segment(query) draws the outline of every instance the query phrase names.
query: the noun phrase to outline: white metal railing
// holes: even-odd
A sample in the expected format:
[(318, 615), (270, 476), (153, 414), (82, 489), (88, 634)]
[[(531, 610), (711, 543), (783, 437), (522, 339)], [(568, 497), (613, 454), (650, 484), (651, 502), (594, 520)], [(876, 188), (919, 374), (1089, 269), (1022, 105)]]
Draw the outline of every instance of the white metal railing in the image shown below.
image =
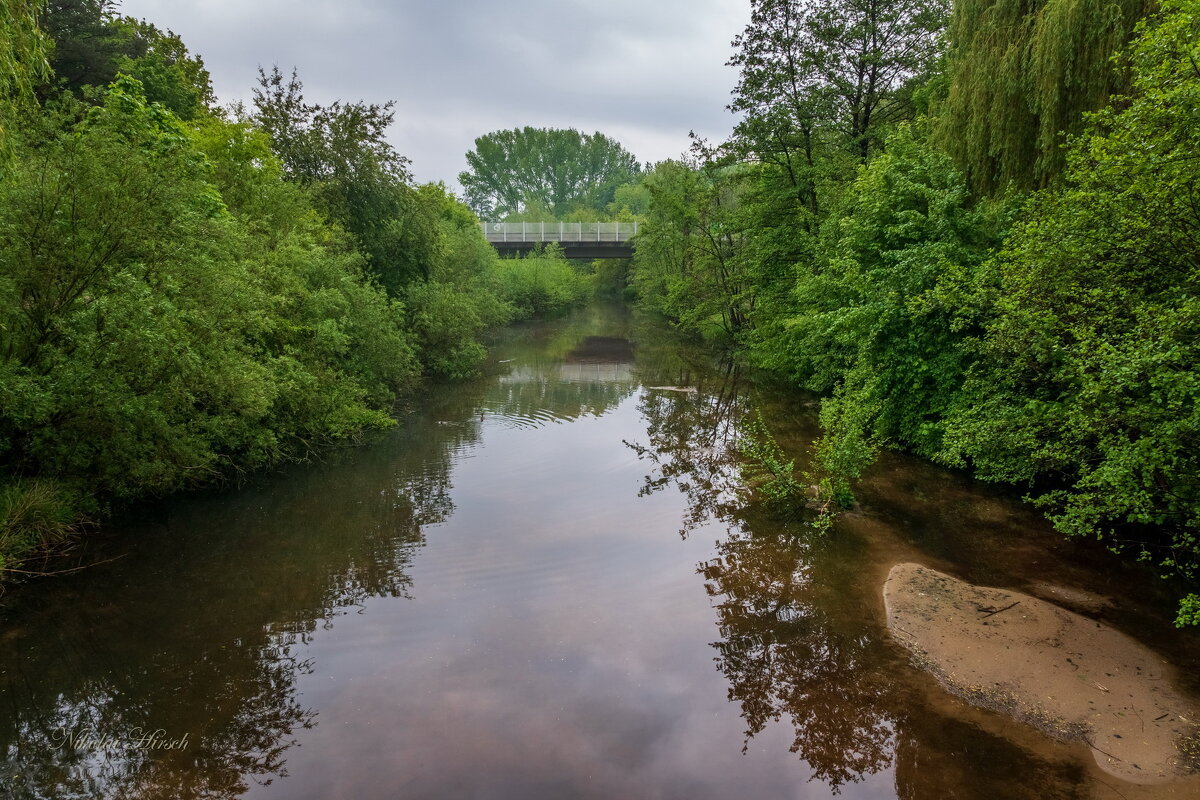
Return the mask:
[(553, 222), (481, 222), (485, 238), (490, 242), (626, 242), (638, 232), (638, 223), (615, 222), (575, 223)]

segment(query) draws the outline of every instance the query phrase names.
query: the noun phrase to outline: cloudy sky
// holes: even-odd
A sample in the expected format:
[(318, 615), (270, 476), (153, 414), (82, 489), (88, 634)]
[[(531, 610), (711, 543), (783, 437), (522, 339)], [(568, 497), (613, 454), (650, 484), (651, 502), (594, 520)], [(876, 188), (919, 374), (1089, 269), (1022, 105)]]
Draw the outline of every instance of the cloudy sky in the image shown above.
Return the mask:
[(686, 149), (688, 130), (719, 140), (731, 130), (732, 116), (724, 109), (737, 74), (724, 65), (730, 54), (729, 41), (744, 27), (750, 13), (747, 0), (429, 0), (123, 0), (121, 11), (175, 31), (207, 63), (220, 101), (248, 100), (258, 66), (298, 67), (309, 101), (326, 102), (336, 99), (397, 102), (392, 141), (411, 160), (418, 181), (442, 180), (454, 185), (474, 138), (490, 131), (527, 125), (598, 130), (616, 138), (643, 162), (675, 157)]

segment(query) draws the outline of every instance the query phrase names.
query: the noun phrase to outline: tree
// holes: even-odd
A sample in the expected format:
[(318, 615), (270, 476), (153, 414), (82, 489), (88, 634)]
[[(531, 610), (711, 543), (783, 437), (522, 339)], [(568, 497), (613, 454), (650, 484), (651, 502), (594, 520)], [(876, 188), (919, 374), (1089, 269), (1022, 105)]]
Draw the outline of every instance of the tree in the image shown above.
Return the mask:
[(640, 171), (638, 161), (616, 141), (599, 132), (587, 136), (574, 129), (541, 129), (526, 128), (496, 131), (477, 138), (474, 149), (466, 154), (468, 169), (458, 175), (469, 205), (483, 218), (518, 213), (532, 206), (540, 206), (559, 219), (578, 207), (603, 211), (614, 199), (617, 188), (635, 180)]
[(116, 4), (107, 0), (50, 0), (42, 24), (54, 43), (51, 65), (61, 87), (81, 96), (86, 87), (105, 87), (121, 72), (138, 79), (148, 101), (160, 103), (184, 120), (196, 118), (216, 103), (210, 78), (201, 58), (190, 53), (178, 35), (168, 30), (163, 31), (148, 21), (115, 15)]
[(171, 31), (164, 31), (149, 22), (127, 17), (114, 21), (114, 29), (120, 52), (115, 62), (116, 70), (137, 78), (143, 85), (148, 101), (161, 103), (182, 119), (191, 121), (216, 104), (210, 76), (201, 58), (190, 53), (178, 35)]
[(739, 198), (741, 182), (737, 167), (707, 159), (698, 151), (686, 161), (666, 161), (657, 165), (644, 182), (650, 194), (650, 206), (638, 238), (633, 266), (634, 284), (643, 302), (676, 321), (685, 328), (730, 337), (742, 331), (753, 308), (755, 286), (742, 269), (741, 246), (743, 242)]
[(758, 142), (785, 135), (808, 154), (810, 165), (817, 140), (834, 136), (846, 150), (863, 160), (880, 142), (879, 125), (906, 117), (905, 97), (899, 90), (910, 80), (928, 73), (938, 54), (938, 36), (944, 25), (947, 12), (946, 0), (752, 0), (751, 20), (745, 31), (732, 41), (737, 52), (729, 63), (741, 70), (730, 110), (746, 113), (752, 122), (741, 130)]
[[(360, 257), (318, 219), (298, 187), (285, 183), (263, 136), (240, 124), (209, 119), (201, 130), (189, 131), (162, 105), (147, 103), (138, 81), (123, 75), (81, 120), (68, 113), (62, 129), (38, 128), (44, 139), (27, 144), (0, 186), (0, 353), (0, 485), (34, 476), (104, 500), (133, 497), (211, 482), (231, 468), (259, 467), (308, 450), (315, 442), (389, 424), (391, 403), (416, 370), (402, 309), (364, 276)], [(0, 558), (9, 538), (0, 519)], [(230, 169), (228, 158), (256, 161)], [(83, 507), (92, 513), (101, 505), (95, 499)]]
[(42, 0), (0, 0), (0, 159), (10, 153), (9, 128), (19, 109), (32, 101), (34, 85), (46, 74), (48, 64), (46, 59), (47, 43), (37, 25), (36, 16), (42, 5)]
[(750, 24), (733, 42), (736, 52), (729, 64), (741, 70), (729, 109), (744, 114), (724, 152), (730, 158), (759, 165), (746, 179), (741, 193), (743, 238), (740, 269), (754, 289), (754, 313), (748, 317), (757, 340), (787, 336), (779, 321), (795, 316), (790, 284), (804, 283), (820, 259), (818, 242), (822, 226), (863, 163), (882, 150), (889, 128), (915, 115), (914, 88), (927, 82), (937, 63), (948, 0), (753, 0)]
[(422, 203), (410, 185), (409, 161), (386, 140), (386, 132), (394, 118), (393, 103), (377, 104), (335, 102), (327, 106), (305, 103), (302, 84), (295, 70), (288, 79), (275, 66), (269, 74), (259, 68), (259, 86), (255, 89), (253, 121), (269, 135), (288, 178), (310, 189), (322, 213), (358, 238), (378, 278), (394, 294), (410, 280), (429, 277), (431, 263), (437, 259), (437, 224), (435, 212)]
[(50, 63), (54, 74), (65, 88), (78, 92), (85, 86), (104, 86), (111, 82), (115, 74), (114, 61), (117, 56), (117, 47), (113, 37), (112, 24), (114, 4), (111, 0), (50, 0), (41, 21), (42, 28), (53, 43)]
[(1145, 0), (1034, 0), (1025, 4), (991, 0), (960, 0), (956, 4), (949, 31), (948, 95), (940, 110), (939, 143), (955, 156), (976, 192), (997, 193), (1009, 186), (1025, 191), (1048, 185), (1063, 169), (1063, 132), (1079, 133), (1083, 125), (1083, 114), (1104, 107), (1110, 96), (1128, 89), (1128, 71), (1113, 68), (1112, 57), (1129, 42), (1136, 24), (1153, 5)]
[(1145, 22), (1125, 64), (1131, 67), (1132, 91), (1089, 118), (1089, 129), (1074, 141), (1067, 157), (1062, 186), (1036, 196), (995, 262), (1000, 288), (979, 356), (984, 360), (971, 374), (961, 403), (949, 420), (943, 459), (955, 465), (972, 464), (983, 477), (1013, 482), (1054, 481), (1040, 496), (1057, 528), (1069, 534), (1104, 538), (1158, 562), (1165, 571), (1200, 574), (1200, 382), (1195, 366), (1200, 360), (1200, 130), (1195, 117), (1200, 100), (1200, 1), (1165, 0), (1162, 17)]

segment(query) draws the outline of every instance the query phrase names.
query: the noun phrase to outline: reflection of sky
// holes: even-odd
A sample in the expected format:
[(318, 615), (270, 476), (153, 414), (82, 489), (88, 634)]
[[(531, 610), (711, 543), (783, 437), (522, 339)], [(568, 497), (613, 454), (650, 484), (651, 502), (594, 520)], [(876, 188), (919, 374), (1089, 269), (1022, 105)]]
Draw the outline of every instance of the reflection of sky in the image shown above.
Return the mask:
[(573, 383), (618, 383), (627, 384), (633, 382), (633, 365), (629, 363), (567, 363), (540, 368), (525, 365), (514, 368), (510, 373), (500, 377), (501, 383), (524, 383), (549, 380)]
[[(309, 647), (316, 671), (299, 679), (301, 699), (319, 711), (317, 728), (303, 732), (289, 759), (290, 778), (253, 790), (251, 797), (819, 797), (828, 794), (787, 749), (790, 732), (778, 725), (752, 741), (748, 755), (741, 755), (744, 724), (737, 705), (726, 701), (727, 683), (712, 665), (713, 614), (695, 565), (710, 557), (718, 530), (678, 539), (682, 498), (673, 491), (637, 498), (645, 467), (624, 443), (645, 433), (633, 397), (604, 416), (534, 430), (487, 423), (473, 458), (458, 461), (453, 478), (456, 512), (444, 523), (427, 529), (427, 543), (411, 569), (413, 600), (368, 599), (363, 614), (341, 617)], [(886, 773), (855, 787), (855, 796), (891, 796), (891, 775)]]

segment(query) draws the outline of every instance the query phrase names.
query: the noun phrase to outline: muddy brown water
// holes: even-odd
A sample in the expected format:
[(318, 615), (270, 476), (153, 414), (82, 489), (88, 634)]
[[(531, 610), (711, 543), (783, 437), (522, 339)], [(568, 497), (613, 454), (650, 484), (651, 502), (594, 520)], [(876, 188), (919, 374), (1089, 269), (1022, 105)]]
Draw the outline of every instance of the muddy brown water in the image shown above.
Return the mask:
[(101, 563), (75, 574), (18, 587), (0, 600), (0, 798), (784, 798), (1144, 798), (1200, 796), (1195, 782), (1139, 787), (1099, 772), (1085, 745), (1061, 743), (997, 713), (977, 709), (941, 690), (886, 633), (880, 586), (893, 563), (913, 560), (976, 583), (1030, 591), (1036, 584), (1107, 599), (1090, 613), (1149, 644), (1186, 677), (1200, 674), (1199, 637), (1172, 629), (1170, 594), (1095, 545), (1062, 541), (1011, 495), (903, 456), (885, 455), (862, 487), (860, 509), (843, 517), (825, 540), (747, 498), (732, 444), (747, 413), (759, 411), (800, 467), (817, 426), (811, 399), (762, 386), (619, 307), (596, 306), (556, 322), (519, 327), (504, 334), (480, 380), (428, 392), (394, 432), (244, 488), (174, 500), (109, 525), (78, 557)]

